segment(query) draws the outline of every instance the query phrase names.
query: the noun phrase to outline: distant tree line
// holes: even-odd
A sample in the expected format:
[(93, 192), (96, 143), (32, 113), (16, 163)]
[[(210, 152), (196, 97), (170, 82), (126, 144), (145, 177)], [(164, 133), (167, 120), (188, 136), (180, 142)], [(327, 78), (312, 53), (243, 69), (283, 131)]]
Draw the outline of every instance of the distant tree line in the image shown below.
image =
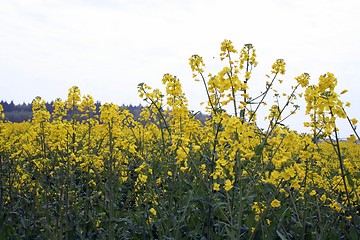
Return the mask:
[(12, 122), (22, 122), (27, 120), (32, 119), (32, 108), (31, 104), (21, 103), (23, 104), (14, 104), (14, 102), (12, 100), (9, 104), (7, 101), (1, 101), (0, 103), (3, 107), (5, 116), (6, 119)]
[[(6, 119), (11, 122), (21, 122), (31, 120), (33, 116), (32, 111), (32, 107), (31, 103), (14, 104), (13, 100), (9, 103), (6, 101), (1, 100), (0, 103), (3, 107), (5, 116), (5, 120)], [(140, 113), (142, 109), (143, 107), (145, 107), (140, 104), (136, 106), (129, 104), (131, 105), (124, 105), (120, 106), (127, 109), (133, 114), (135, 119), (138, 119), (140, 117)], [(199, 112), (200, 113), (196, 113), (195, 117), (200, 120), (200, 121), (205, 122), (205, 120), (208, 116)], [(46, 103), (46, 107), (49, 112), (52, 113), (54, 109), (53, 105), (53, 101)], [(99, 115), (100, 113), (100, 109), (101, 103), (102, 102), (98, 101), (95, 103), (96, 109), (96, 114)]]

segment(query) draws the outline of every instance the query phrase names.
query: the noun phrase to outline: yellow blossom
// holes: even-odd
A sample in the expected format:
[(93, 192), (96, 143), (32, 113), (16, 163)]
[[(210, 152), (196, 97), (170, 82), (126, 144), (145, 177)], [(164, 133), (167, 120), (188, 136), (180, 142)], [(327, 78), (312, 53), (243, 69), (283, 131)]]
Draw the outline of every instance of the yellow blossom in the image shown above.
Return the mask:
[(354, 134), (351, 134), (349, 138), (346, 139), (350, 142), (355, 142), (356, 140), (356, 138)]
[(349, 91), (346, 89), (344, 90), (339, 94), (344, 94)]
[(320, 198), (320, 199), (324, 204), (327, 199), (326, 194), (323, 194)]
[(271, 202), (271, 206), (274, 208), (277, 208), (281, 206), (281, 202), (279, 200), (275, 199)]
[(290, 174), (289, 173), (285, 171), (286, 172), (281, 172), (280, 176), (286, 180), (289, 180), (290, 178)]
[(224, 188), (227, 192), (228, 191), (232, 188), (233, 188), (232, 181), (228, 179), (225, 181), (225, 185)]
[(286, 193), (286, 190), (283, 188), (282, 188), (278, 191), (281, 193)]
[(291, 186), (292, 187), (297, 190), (299, 190), (301, 186), (300, 185), (298, 181), (292, 181)]
[(302, 87), (306, 87), (309, 84), (310, 76), (308, 73), (303, 73), (303, 74), (295, 78), (295, 79)]
[(284, 75), (285, 73), (285, 65), (286, 65), (284, 60), (282, 59), (278, 59), (272, 66), (272, 73), (276, 74), (278, 73)]
[(150, 208), (150, 210), (149, 210), (152, 215), (156, 216), (157, 213), (155, 209), (154, 208)]
[(156, 179), (156, 185), (159, 186), (162, 182), (162, 181), (161, 177), (160, 177)]
[(5, 117), (4, 113), (3, 112), (4, 110), (2, 105), (0, 103), (0, 119), (4, 119)]
[(317, 192), (315, 191), (317, 190), (313, 190), (310, 192), (310, 196), (315, 196)]
[(147, 176), (142, 174), (139, 174), (139, 177), (138, 177), (141, 182), (146, 183), (147, 179)]

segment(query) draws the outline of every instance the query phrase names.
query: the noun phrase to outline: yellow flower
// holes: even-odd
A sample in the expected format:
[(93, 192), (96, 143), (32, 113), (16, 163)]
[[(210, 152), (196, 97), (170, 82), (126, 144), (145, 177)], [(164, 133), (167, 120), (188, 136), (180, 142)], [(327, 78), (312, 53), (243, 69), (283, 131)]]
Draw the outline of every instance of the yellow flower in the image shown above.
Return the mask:
[(74, 110), (75, 108), (81, 100), (81, 96), (79, 87), (75, 86), (72, 86), (68, 91), (68, 99), (66, 101), (66, 108), (69, 109)]
[(349, 91), (346, 89), (344, 90), (339, 94), (344, 94)]
[(355, 135), (351, 134), (349, 138), (346, 139), (350, 142), (355, 142), (356, 140), (356, 139)]
[(285, 170), (290, 176), (291, 177), (295, 177), (295, 172), (294, 168), (288, 168)]
[(203, 68), (205, 65), (203, 61), (202, 57), (201, 57), (197, 55), (194, 55), (189, 58), (189, 64), (191, 67), (191, 69), (195, 76), (194, 76), (195, 78), (197, 74), (195, 73), (200, 73), (204, 72), (204, 70)]
[(141, 182), (146, 183), (147, 179), (147, 176), (142, 174), (140, 174), (139, 177), (138, 177)]
[(156, 184), (157, 186), (161, 184), (162, 182), (162, 181), (161, 177), (160, 177), (156, 179)]
[(286, 180), (289, 180), (290, 178), (290, 174), (289, 173), (285, 171), (286, 172), (283, 172), (279, 175)]
[(149, 210), (152, 215), (156, 216), (157, 213), (155, 209), (154, 208), (150, 208), (150, 210)]
[(304, 87), (308, 86), (310, 78), (310, 75), (307, 73), (303, 73), (303, 74), (295, 78), (296, 81), (303, 87)]
[(94, 186), (96, 186), (96, 183), (93, 179), (89, 181), (88, 184)]
[(299, 190), (301, 186), (300, 185), (298, 182), (299, 181), (294, 181), (291, 183), (291, 187), (292, 187), (297, 190)]
[(220, 190), (220, 184), (216, 183), (214, 183), (213, 188), (213, 190), (218, 191)]
[(4, 119), (5, 117), (4, 113), (3, 112), (4, 110), (2, 105), (0, 103), (0, 119)]
[(333, 200), (331, 204), (329, 204), (329, 207), (337, 211), (337, 212), (341, 212), (342, 210), (341, 206), (340, 205), (337, 201)]
[(285, 73), (285, 66), (286, 64), (284, 60), (282, 59), (278, 59), (272, 66), (272, 73), (275, 74), (279, 73), (280, 74), (284, 75)]
[(224, 190), (225, 189), (227, 191), (229, 191), (233, 186), (232, 187), (232, 183), (228, 178), (225, 182)]
[(243, 96), (245, 98), (249, 98), (249, 94), (245, 93), (247, 94), (244, 93), (240, 95)]
[(185, 160), (187, 158), (187, 154), (184, 150), (183, 148), (179, 148), (177, 151), (177, 155), (178, 153), (177, 158), (177, 159), (181, 160)]
[(316, 194), (316, 190), (312, 190), (310, 193), (310, 196), (315, 196)]
[(327, 199), (326, 194), (323, 194), (320, 198), (320, 199), (324, 204)]
[(50, 114), (47, 110), (46, 107), (46, 103), (41, 97), (37, 96), (32, 102), (33, 121), (38, 123), (48, 121), (50, 118)]
[(275, 199), (271, 202), (271, 206), (274, 208), (277, 208), (281, 206), (281, 202), (279, 200)]

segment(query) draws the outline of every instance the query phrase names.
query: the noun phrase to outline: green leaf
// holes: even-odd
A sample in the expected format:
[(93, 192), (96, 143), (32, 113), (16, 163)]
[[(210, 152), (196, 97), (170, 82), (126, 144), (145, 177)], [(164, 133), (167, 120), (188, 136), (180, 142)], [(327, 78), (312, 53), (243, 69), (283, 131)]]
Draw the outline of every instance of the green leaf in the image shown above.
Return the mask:
[(353, 226), (352, 225), (349, 232), (349, 236), (350, 238), (348, 239), (358, 239), (358, 235), (359, 236), (357, 231), (355, 227)]
[(281, 234), (277, 229), (276, 232), (280, 238), (282, 240), (287, 240), (287, 238)]

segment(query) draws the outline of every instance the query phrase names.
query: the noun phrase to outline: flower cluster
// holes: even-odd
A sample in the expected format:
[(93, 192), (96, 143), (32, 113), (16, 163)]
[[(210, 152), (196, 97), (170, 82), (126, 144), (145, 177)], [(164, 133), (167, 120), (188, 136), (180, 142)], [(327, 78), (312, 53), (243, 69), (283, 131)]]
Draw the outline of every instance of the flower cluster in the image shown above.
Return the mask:
[[(166, 73), (162, 80), (165, 90), (154, 89), (143, 83), (138, 85), (139, 96), (147, 103), (137, 120), (127, 109), (106, 102), (98, 109), (90, 95), (82, 96), (79, 87), (70, 87), (67, 100), (55, 99), (51, 114), (46, 108), (45, 100), (38, 96), (32, 102), (33, 120), (21, 123), (7, 122), (0, 104), (0, 236), (8, 239), (15, 234), (24, 239), (182, 239), (303, 239), (307, 238), (340, 239), (356, 236), (360, 219), (359, 206), (360, 179), (358, 168), (360, 161), (359, 138), (356, 129), (357, 120), (348, 116), (344, 109), (350, 105), (339, 100), (346, 90), (337, 95), (335, 91), (337, 80), (331, 72), (321, 76), (317, 85), (310, 84), (310, 75), (306, 73), (296, 77), (290, 93), (281, 93), (276, 86), (278, 76), (285, 74), (285, 60), (279, 59), (273, 64), (264, 91), (256, 95), (249, 91), (253, 69), (257, 66), (256, 53), (253, 44), (247, 44), (238, 52), (231, 41), (225, 39), (220, 45), (220, 62), (226, 64), (215, 73), (206, 73), (205, 63), (200, 56), (194, 55), (188, 60), (195, 79), (199, 78), (207, 94), (207, 116), (201, 120), (190, 108), (179, 78)], [(288, 120), (299, 109), (295, 102), (303, 96), (307, 104), (305, 112), (311, 119), (305, 125), (311, 127), (311, 133), (300, 134), (290, 128)], [(346, 118), (354, 131), (347, 141), (339, 142), (336, 118)], [(256, 114), (262, 110), (268, 111), (265, 128), (257, 119)], [(273, 102), (266, 108), (267, 97), (273, 93)], [(302, 86), (304, 93), (297, 93)]]

